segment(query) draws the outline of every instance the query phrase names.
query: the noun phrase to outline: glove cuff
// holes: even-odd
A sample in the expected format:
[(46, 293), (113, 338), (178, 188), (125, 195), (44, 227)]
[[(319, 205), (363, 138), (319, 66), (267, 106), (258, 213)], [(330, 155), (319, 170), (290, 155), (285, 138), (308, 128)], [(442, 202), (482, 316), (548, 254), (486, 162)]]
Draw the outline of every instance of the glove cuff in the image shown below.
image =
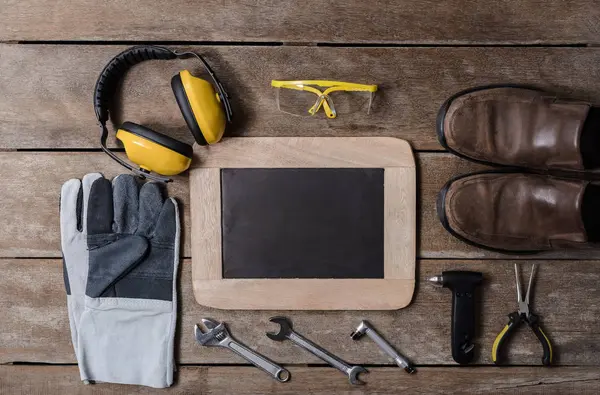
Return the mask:
[(173, 383), (174, 360), (174, 339), (176, 319), (176, 304), (171, 301), (117, 298), (90, 298), (86, 296), (86, 308), (81, 317), (78, 334), (78, 354), (82, 381), (91, 381), (143, 385), (158, 388), (168, 387)]

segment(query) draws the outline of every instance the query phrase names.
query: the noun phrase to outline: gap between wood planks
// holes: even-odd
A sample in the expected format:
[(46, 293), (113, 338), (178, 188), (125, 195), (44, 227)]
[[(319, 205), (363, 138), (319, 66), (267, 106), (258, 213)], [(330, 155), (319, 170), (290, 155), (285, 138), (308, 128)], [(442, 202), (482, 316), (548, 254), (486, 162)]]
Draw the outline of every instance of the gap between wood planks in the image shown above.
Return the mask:
[[(493, 364), (470, 363), (466, 365), (454, 364), (425, 364), (413, 365), (417, 370), (417, 374), (419, 369), (438, 368), (447, 368), (451, 369), (462, 368), (488, 368), (492, 367), (500, 369), (515, 368), (535, 368), (554, 369), (584, 367), (591, 368), (595, 365), (589, 365), (565, 364), (548, 368), (541, 365), (521, 364), (513, 364), (500, 366)], [(177, 367), (254, 367), (254, 365), (249, 363), (177, 363)], [(10, 362), (0, 363), (0, 366), (59, 366), (72, 367), (79, 365), (76, 363), (62, 363), (40, 362), (14, 361)], [(332, 368), (332, 366), (326, 363), (283, 363), (284, 367), (297, 368)], [(397, 365), (392, 362), (385, 364), (374, 364), (364, 363), (359, 365), (369, 369), (392, 368), (397, 368)], [(399, 371), (403, 369), (398, 367)]]
[[(295, 368), (293, 380), (284, 385), (275, 383), (261, 372), (253, 367), (182, 366), (178, 373), (175, 385), (168, 391), (183, 394), (196, 393), (207, 394), (242, 393), (246, 394), (267, 393), (291, 394), (304, 393), (321, 394), (344, 393), (380, 394), (387, 393), (452, 393), (461, 394), (469, 391), (479, 393), (501, 393), (508, 394), (521, 393), (533, 394), (596, 393), (599, 373), (592, 368), (565, 368), (560, 370), (541, 368), (498, 369), (494, 368), (423, 368), (419, 374), (408, 376), (399, 369), (392, 367), (371, 369), (366, 387), (350, 388), (344, 376), (332, 373), (332, 368), (308, 367)], [(127, 394), (138, 393), (161, 393), (165, 391), (133, 386), (106, 384), (85, 387), (79, 380), (77, 368), (73, 366), (43, 366), (28, 366), (0, 367), (0, 378), (11, 377), (10, 382), (0, 382), (0, 392), (13, 393), (111, 393)]]
[(437, 43), (407, 43), (399, 44), (380, 42), (357, 43), (351, 42), (342, 43), (332, 42), (285, 42), (229, 41), (187, 41), (183, 40), (175, 41), (165, 41), (103, 40), (96, 41), (92, 40), (68, 40), (64, 41), (48, 40), (9, 40), (7, 41), (0, 41), (0, 44), (41, 45), (96, 45), (100, 46), (113, 45), (153, 45), (186, 46), (263, 46), (267, 47), (276, 46), (306, 46), (329, 47), (351, 47), (402, 48), (476, 48), (480, 47), (505, 48), (509, 47), (530, 48), (571, 48), (592, 47), (597, 45), (580, 42), (566, 43), (557, 44), (551, 43), (537, 43), (533, 44), (521, 43), (508, 44), (506, 43), (487, 43), (467, 44)]

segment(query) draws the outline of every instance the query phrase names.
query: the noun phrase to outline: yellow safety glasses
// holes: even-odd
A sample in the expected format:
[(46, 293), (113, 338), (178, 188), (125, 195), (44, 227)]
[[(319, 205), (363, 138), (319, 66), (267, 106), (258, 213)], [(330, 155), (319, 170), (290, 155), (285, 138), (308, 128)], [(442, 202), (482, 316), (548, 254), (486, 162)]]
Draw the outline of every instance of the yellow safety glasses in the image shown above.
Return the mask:
[(272, 80), (271, 85), (277, 89), (277, 104), (279, 110), (290, 114), (302, 116), (314, 116), (322, 107), (328, 118), (335, 118), (339, 115), (362, 111), (370, 112), (374, 94), (377, 90), (377, 85), (368, 85), (344, 82), (323, 80), (308, 80), (288, 81)]

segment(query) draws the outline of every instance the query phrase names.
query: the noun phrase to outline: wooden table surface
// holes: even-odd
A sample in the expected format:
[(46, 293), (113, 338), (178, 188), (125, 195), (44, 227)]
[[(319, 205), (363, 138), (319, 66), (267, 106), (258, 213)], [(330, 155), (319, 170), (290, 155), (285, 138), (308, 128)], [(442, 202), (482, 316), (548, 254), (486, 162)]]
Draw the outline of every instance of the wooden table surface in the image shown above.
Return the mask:
[[(98, 74), (108, 60), (128, 45), (154, 42), (203, 52), (230, 92), (237, 117), (228, 134), (236, 136), (393, 136), (408, 140), (415, 150), (418, 164), (418, 282), (411, 306), (395, 312), (277, 312), (291, 316), (300, 332), (350, 362), (363, 364), (370, 370), (365, 387), (349, 387), (346, 377), (290, 344), (272, 342), (264, 336), (272, 311), (218, 311), (195, 304), (191, 288), (188, 176), (178, 176), (168, 189), (184, 203), (184, 258), (180, 282), (181, 308), (177, 338), (178, 382), (167, 392), (186, 394), (346, 393), (350, 394), (417, 393), (597, 393), (600, 380), (600, 252), (555, 253), (523, 257), (491, 253), (463, 244), (446, 233), (435, 216), (435, 194), (451, 176), (483, 168), (443, 152), (435, 137), (435, 115), (443, 100), (458, 90), (489, 83), (528, 83), (571, 97), (600, 103), (600, 0), (535, 0), (486, 2), (474, 0), (420, 1), (401, 0), (301, 1), (110, 1), (0, 0), (0, 176), (3, 181), (0, 197), (0, 393), (45, 394), (160, 393), (149, 388), (104, 384), (85, 386), (79, 380), (69, 332), (59, 238), (58, 197), (62, 182), (98, 170), (110, 178), (124, 170), (99, 150), (99, 136), (92, 105), (92, 91)], [(321, 117), (302, 121), (277, 111), (270, 79), (324, 78), (379, 84), (372, 116), (353, 115), (331, 120)], [(136, 121), (192, 142), (170, 90), (170, 76), (186, 66), (198, 71), (196, 62), (147, 62), (134, 68), (126, 77), (118, 98), (120, 105), (116, 121)], [(426, 285), (424, 279), (449, 268), (483, 271), (478, 357), (470, 367), (457, 367), (449, 353), (451, 292)], [(557, 368), (540, 368), (541, 346), (529, 330), (520, 330), (511, 344), (510, 367), (496, 368), (489, 359), (492, 341), (516, 306), (513, 263), (526, 259), (540, 263), (533, 305), (553, 343)], [(288, 367), (294, 379), (281, 385), (227, 351), (196, 346), (192, 334), (193, 324), (206, 315), (227, 322), (236, 338)], [(352, 342), (348, 335), (361, 319), (368, 319), (419, 368), (417, 374), (409, 376), (392, 364), (371, 341)]]

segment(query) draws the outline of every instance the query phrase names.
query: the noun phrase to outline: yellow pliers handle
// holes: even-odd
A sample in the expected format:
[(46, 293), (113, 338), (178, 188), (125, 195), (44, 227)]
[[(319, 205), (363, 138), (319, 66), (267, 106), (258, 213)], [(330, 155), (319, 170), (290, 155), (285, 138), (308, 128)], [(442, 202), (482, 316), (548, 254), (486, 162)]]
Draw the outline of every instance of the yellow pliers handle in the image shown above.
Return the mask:
[(497, 336), (493, 344), (492, 351), (492, 359), (495, 364), (499, 364), (498, 355), (504, 342), (509, 336), (519, 325), (522, 321), (527, 321), (528, 324), (542, 345), (543, 350), (542, 363), (543, 365), (548, 366), (552, 364), (553, 358), (553, 351), (551, 343), (547, 336), (539, 325), (539, 320), (537, 316), (533, 314), (530, 314), (527, 320), (524, 320), (518, 312), (509, 313), (509, 322)]

